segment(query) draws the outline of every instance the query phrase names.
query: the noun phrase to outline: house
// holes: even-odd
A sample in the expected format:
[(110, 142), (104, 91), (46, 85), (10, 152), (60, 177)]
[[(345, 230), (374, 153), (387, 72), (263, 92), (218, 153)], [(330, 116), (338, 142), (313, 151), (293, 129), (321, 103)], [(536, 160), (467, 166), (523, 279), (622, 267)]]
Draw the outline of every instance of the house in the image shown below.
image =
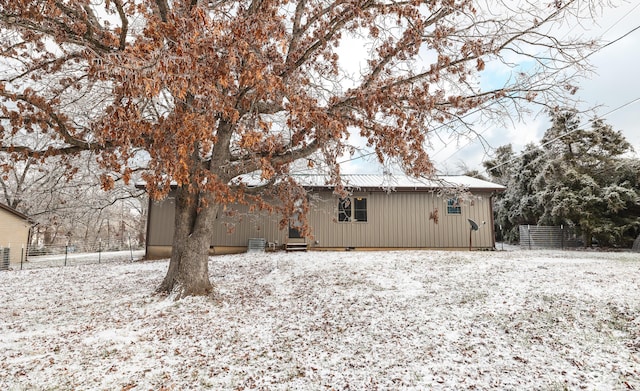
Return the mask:
[[(236, 211), (233, 218), (224, 216), (219, 217), (211, 243), (211, 252), (216, 254), (246, 252), (250, 238), (261, 238), (271, 248), (322, 250), (426, 249), (493, 249), (495, 244), (493, 217), (493, 195), (504, 190), (503, 186), (467, 176), (443, 176), (433, 180), (420, 179), (404, 176), (360, 175), (343, 175), (342, 179), (349, 194), (345, 199), (334, 194), (334, 187), (325, 184), (324, 176), (297, 176), (296, 180), (307, 189), (311, 207), (307, 220), (314, 236), (303, 238), (294, 227), (279, 229), (280, 216), (260, 212), (250, 214), (245, 206), (233, 206)], [(154, 259), (170, 256), (173, 231), (175, 201), (171, 194), (161, 202), (150, 202), (147, 231), (147, 258)]]
[(6, 205), (0, 203), (0, 246), (2, 257), (0, 257), (0, 265), (8, 253), (10, 263), (19, 263), (24, 259), (29, 241), (32, 222), (29, 217)]

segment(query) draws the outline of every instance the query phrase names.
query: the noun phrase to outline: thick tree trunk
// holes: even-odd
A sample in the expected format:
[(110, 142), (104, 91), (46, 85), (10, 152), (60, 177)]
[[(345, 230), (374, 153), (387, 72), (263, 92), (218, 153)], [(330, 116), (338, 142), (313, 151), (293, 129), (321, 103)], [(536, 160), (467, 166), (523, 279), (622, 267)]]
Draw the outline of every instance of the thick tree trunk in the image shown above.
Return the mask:
[(209, 279), (208, 267), (209, 251), (217, 208), (214, 203), (202, 202), (200, 193), (191, 193), (184, 188), (179, 188), (177, 192), (176, 201), (175, 229), (172, 247), (172, 255), (167, 273), (162, 283), (158, 289), (158, 292), (175, 295), (175, 300), (188, 296), (199, 296), (212, 294), (214, 288)]

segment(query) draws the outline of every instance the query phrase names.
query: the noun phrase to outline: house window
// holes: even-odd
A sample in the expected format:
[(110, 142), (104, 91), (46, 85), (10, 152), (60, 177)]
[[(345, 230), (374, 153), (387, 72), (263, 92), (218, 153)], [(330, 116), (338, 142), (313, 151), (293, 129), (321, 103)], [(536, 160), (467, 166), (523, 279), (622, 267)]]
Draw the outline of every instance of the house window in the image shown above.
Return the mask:
[(461, 207), (457, 198), (452, 198), (447, 200), (447, 214), (455, 214), (460, 215), (461, 213)]
[(338, 221), (341, 222), (367, 222), (367, 202), (366, 198), (360, 197), (350, 197), (339, 199), (338, 208)]
[(351, 217), (352, 211), (351, 202), (350, 198), (341, 198), (340, 200), (339, 198), (338, 209), (338, 221), (342, 222), (346, 222), (351, 221)]
[(367, 205), (366, 198), (358, 197), (359, 198), (354, 198), (354, 215), (355, 221), (360, 222), (366, 222), (367, 220)]

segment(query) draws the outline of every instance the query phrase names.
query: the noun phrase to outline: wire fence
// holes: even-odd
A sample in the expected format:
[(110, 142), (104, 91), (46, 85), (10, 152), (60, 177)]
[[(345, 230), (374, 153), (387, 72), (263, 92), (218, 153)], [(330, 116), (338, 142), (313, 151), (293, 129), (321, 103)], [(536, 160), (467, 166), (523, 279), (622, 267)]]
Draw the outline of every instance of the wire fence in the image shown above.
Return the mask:
[(48, 267), (59, 267), (75, 265), (120, 261), (131, 261), (142, 258), (144, 254), (144, 246), (127, 238), (123, 240), (111, 241), (107, 243), (102, 241), (90, 242), (71, 242), (64, 244), (54, 244), (27, 246), (8, 243), (0, 243), (0, 270), (18, 270)]
[(49, 255), (69, 253), (105, 252), (110, 251), (118, 251), (142, 248), (140, 244), (130, 238), (125, 238), (123, 239), (105, 241), (99, 240), (91, 242), (85, 241), (71, 241), (61, 244), (33, 245), (28, 247), (28, 256), (34, 256)]
[(520, 243), (521, 248), (528, 249), (551, 249), (556, 248), (561, 249), (578, 247), (583, 244), (579, 237), (575, 234), (574, 230), (563, 226), (549, 226), (527, 225), (519, 225)]

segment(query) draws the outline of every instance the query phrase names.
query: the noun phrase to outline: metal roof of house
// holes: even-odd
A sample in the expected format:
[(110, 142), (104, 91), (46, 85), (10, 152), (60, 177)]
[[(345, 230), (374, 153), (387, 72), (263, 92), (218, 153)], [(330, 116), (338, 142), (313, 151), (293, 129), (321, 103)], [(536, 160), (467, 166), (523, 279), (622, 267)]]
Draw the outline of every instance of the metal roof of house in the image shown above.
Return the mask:
[[(495, 183), (464, 175), (447, 176), (440, 176), (432, 178), (417, 178), (404, 175), (352, 174), (341, 174), (342, 184), (348, 189), (386, 190), (387, 191), (402, 190), (406, 191), (413, 190), (458, 189), (473, 191), (504, 191), (507, 187)], [(335, 185), (331, 184), (329, 175), (313, 174), (306, 175), (298, 174), (291, 175), (300, 186), (316, 189), (334, 189)], [(232, 182), (245, 184), (252, 187), (264, 185), (266, 181), (260, 178), (258, 172), (237, 177)], [(140, 188), (146, 187), (143, 181), (135, 185)]]
[[(396, 190), (427, 190), (449, 188), (463, 188), (472, 191), (503, 191), (507, 188), (501, 185), (469, 176), (460, 175), (454, 176), (440, 176), (429, 179), (425, 178), (417, 178), (404, 175), (346, 174), (341, 176), (344, 186), (353, 189), (373, 189)], [(317, 188), (333, 188), (334, 186), (328, 184), (328, 177), (323, 175), (294, 175), (294, 177), (299, 184), (306, 187)]]

